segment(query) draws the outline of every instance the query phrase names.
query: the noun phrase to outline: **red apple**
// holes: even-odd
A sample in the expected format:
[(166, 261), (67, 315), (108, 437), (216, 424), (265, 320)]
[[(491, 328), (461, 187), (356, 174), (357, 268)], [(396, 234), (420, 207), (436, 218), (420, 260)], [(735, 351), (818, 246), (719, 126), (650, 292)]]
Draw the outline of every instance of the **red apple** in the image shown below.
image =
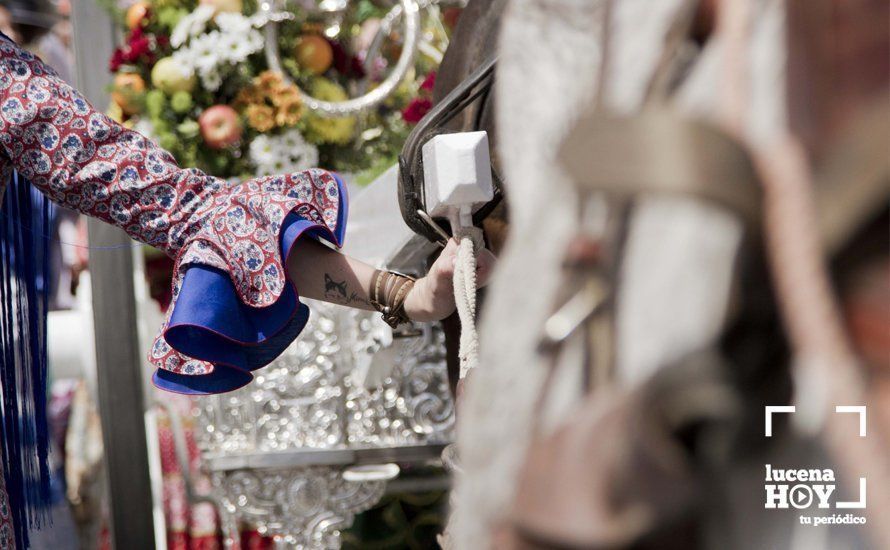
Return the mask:
[(205, 110), (198, 119), (201, 134), (206, 144), (212, 149), (222, 149), (233, 145), (239, 141), (242, 135), (242, 126), (237, 113), (234, 109), (226, 105), (215, 105)]

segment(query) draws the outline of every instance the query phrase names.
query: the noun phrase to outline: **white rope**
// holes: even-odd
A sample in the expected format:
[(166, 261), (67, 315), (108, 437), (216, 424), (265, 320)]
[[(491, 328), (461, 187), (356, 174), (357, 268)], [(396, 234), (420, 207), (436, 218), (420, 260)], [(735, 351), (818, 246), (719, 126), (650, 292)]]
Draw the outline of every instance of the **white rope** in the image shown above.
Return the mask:
[(482, 248), (482, 230), (473, 226), (472, 228), (461, 228), (455, 235), (458, 241), (458, 247), (456, 255), (454, 277), (454, 289), (456, 306), (461, 323), (461, 333), (459, 346), (460, 378), (463, 379), (469, 371), (478, 365), (478, 338), (475, 321), (476, 317), (476, 292), (477, 288), (476, 273), (476, 252)]

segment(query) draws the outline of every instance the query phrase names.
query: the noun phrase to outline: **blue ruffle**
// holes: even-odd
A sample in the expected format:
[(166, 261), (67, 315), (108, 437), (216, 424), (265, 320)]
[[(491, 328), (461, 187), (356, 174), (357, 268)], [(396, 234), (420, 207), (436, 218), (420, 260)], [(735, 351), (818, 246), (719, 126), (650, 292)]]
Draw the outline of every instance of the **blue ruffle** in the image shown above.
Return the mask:
[[(300, 301), (294, 285), (288, 280), (280, 297), (270, 306), (259, 308), (249, 306), (241, 300), (229, 275), (221, 269), (194, 263), (187, 269), (164, 336), (168, 344), (183, 355), (212, 363), (215, 369), (209, 374), (188, 375), (157, 369), (153, 377), (154, 384), (163, 390), (192, 395), (216, 394), (241, 388), (253, 379), (252, 371), (267, 365), (282, 353), (305, 327), (309, 317), (309, 308)], [(335, 175), (339, 188), (340, 205), (336, 226), (332, 232), (325, 226), (305, 219), (292, 211), (285, 219), (279, 235), (282, 260), (282, 265), (286, 266), (294, 245), (301, 237), (321, 238), (342, 247), (348, 210), (346, 188), (340, 177)]]

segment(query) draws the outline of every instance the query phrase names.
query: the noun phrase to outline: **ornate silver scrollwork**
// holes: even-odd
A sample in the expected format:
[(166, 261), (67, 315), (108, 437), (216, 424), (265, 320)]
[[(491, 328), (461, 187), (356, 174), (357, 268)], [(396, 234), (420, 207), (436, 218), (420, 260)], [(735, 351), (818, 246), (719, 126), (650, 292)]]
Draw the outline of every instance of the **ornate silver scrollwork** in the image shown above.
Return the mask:
[(376, 315), (312, 302), (310, 320), (300, 337), (275, 362), (258, 372), (253, 384), (235, 392), (198, 399), (199, 443), (205, 453), (226, 455), (311, 448), (319, 449), (447, 442), (450, 438), (454, 419), (444, 362), (444, 338), (439, 327), (423, 326), (412, 336), (395, 340), (389, 346), (397, 349), (392, 360), (392, 371), (378, 384), (370, 389), (355, 383), (352, 378), (355, 365), (379, 351), (382, 334), (389, 330)]
[(374, 506), (384, 494), (385, 481), (355, 483), (344, 480), (338, 470), (327, 467), (309, 467), (296, 469), (220, 472), (213, 474), (217, 497), (228, 512), (256, 527), (261, 534), (273, 537), (280, 546), (311, 549), (322, 548), (339, 548), (340, 530), (350, 526), (355, 515)]
[[(383, 19), (379, 36), (384, 31), (388, 33), (395, 21), (400, 18), (403, 22), (404, 43), (396, 65), (379, 85), (361, 96), (344, 101), (333, 102), (320, 100), (304, 93), (303, 102), (306, 107), (320, 116), (335, 117), (349, 116), (370, 108), (380, 103), (393, 93), (412, 67), (420, 36), (420, 8), (416, 0), (400, 0)], [(281, 18), (277, 14), (281, 13), (281, 0), (267, 0), (260, 3), (260, 10), (265, 13), (268, 21), (265, 27), (266, 57), (269, 68), (282, 74), (286, 80), (290, 79), (282, 67), (278, 43), (278, 28), (277, 23)], [(330, 6), (323, 11), (337, 13), (345, 9), (347, 2), (341, 1), (328, 1)]]
[[(312, 316), (300, 337), (272, 364), (258, 372), (254, 384), (227, 394), (197, 399), (198, 439), (211, 475), (224, 529), (231, 540), (238, 521), (245, 522), (274, 537), (279, 547), (306, 548), (338, 548), (340, 530), (350, 526), (355, 514), (372, 507), (383, 495), (387, 479), (399, 473), (395, 461), (422, 461), (438, 454), (441, 444), (450, 441), (454, 420), (454, 409), (447, 382), (442, 331), (437, 326), (417, 326), (393, 340), (389, 327), (375, 314), (309, 301)], [(371, 388), (352, 380), (356, 365), (369, 360), (385, 348), (392, 368)], [(354, 468), (353, 450), (366, 456)], [(429, 454), (417, 451), (434, 448)], [(369, 459), (366, 453), (378, 453)]]

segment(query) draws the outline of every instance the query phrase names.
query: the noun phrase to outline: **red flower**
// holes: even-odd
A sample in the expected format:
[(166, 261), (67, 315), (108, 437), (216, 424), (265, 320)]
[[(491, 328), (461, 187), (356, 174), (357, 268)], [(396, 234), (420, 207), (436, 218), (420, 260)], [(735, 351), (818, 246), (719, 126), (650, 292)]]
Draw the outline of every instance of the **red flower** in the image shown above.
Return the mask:
[(425, 78), (420, 86), (420, 90), (432, 92), (435, 84), (436, 76), (436, 71), (431, 71)]
[(416, 124), (429, 112), (432, 107), (432, 102), (429, 98), (421, 97), (416, 97), (402, 110), (402, 117), (408, 124)]
[(128, 56), (131, 61), (135, 61), (140, 57), (149, 53), (150, 53), (150, 39), (143, 37), (129, 41), (129, 49)]
[(117, 72), (120, 67), (124, 64), (124, 56), (123, 52), (120, 48), (116, 48), (113, 53), (111, 58), (109, 62), (109, 68), (111, 72)]
[(128, 36), (126, 44), (118, 48), (116, 48), (109, 62), (109, 67), (111, 71), (115, 72), (124, 64), (138, 64), (140, 61), (150, 66), (154, 63), (155, 57), (155, 52), (159, 46), (165, 46), (169, 39), (165, 36), (155, 36), (144, 33), (142, 27), (135, 27)]
[(326, 38), (332, 49), (333, 57), (333, 65), (337, 72), (348, 78), (362, 79), (365, 75), (365, 71), (361, 61), (356, 55), (350, 55), (340, 43)]

